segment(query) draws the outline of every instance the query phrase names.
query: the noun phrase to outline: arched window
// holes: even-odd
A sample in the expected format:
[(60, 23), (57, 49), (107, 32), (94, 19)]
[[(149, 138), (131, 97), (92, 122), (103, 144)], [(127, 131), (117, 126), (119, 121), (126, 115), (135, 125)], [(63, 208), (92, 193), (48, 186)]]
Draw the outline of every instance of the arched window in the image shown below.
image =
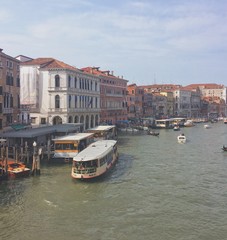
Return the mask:
[(55, 108), (60, 108), (60, 97), (61, 96), (57, 95), (55, 97)]
[(59, 75), (55, 75), (55, 87), (60, 87), (60, 79)]

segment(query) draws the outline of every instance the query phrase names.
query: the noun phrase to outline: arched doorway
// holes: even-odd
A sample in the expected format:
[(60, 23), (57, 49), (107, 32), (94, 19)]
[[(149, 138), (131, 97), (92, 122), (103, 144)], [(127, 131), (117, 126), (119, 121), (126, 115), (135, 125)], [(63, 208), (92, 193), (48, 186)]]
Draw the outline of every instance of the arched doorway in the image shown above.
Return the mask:
[(87, 129), (89, 128), (89, 116), (88, 115), (86, 116), (85, 129)]
[(57, 116), (53, 118), (53, 125), (63, 124), (62, 123), (62, 118), (58, 116)]
[(91, 122), (90, 125), (92, 129), (94, 126), (94, 115), (92, 115), (91, 118)]
[(74, 123), (79, 123), (79, 118), (80, 117), (76, 116), (74, 118)]
[(95, 126), (98, 126), (99, 118), (98, 120), (98, 115), (96, 115), (95, 118)]
[(80, 127), (81, 132), (83, 132), (84, 129), (84, 117), (83, 114), (80, 118), (80, 122), (81, 124), (82, 122), (83, 126)]
[(72, 116), (69, 116), (68, 121), (68, 123), (72, 123)]

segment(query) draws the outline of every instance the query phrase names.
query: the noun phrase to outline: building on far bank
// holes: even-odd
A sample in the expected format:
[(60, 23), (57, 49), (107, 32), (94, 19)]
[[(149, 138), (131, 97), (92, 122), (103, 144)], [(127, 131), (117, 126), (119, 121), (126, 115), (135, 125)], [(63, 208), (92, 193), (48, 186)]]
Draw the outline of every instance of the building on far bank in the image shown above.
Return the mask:
[(104, 71), (99, 69), (101, 68), (97, 67), (86, 67), (81, 69), (82, 71), (86, 73), (91, 74), (99, 78), (100, 82), (100, 123), (115, 124), (119, 121), (126, 120), (128, 119), (127, 112), (126, 91), (127, 93), (127, 82), (129, 82), (122, 77), (118, 77), (114, 76), (113, 71)]
[(15, 58), (4, 53), (3, 54), (3, 49), (0, 49), (0, 131), (5, 128), (12, 125), (20, 122), (19, 115), (20, 117), (20, 70), (19, 66), (20, 62)]
[(129, 84), (127, 88), (127, 100), (128, 114), (128, 118), (131, 119), (136, 119), (143, 118), (144, 116), (144, 109), (145, 111), (144, 104), (144, 90), (136, 85), (137, 84)]
[(100, 81), (98, 77), (94, 75), (86, 73), (74, 67), (53, 58), (38, 58), (26, 62), (22, 62), (20, 67), (21, 85), (21, 106), (29, 111), (32, 125), (53, 125), (65, 123), (83, 123), (85, 129), (97, 126), (100, 120)]

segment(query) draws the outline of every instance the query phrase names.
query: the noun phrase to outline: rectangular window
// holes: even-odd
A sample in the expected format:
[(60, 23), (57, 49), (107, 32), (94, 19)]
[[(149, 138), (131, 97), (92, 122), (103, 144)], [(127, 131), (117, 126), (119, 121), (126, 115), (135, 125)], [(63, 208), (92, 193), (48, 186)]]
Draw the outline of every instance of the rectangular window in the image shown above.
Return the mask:
[(41, 118), (41, 124), (46, 124), (46, 118)]
[(34, 117), (31, 118), (31, 123), (34, 124), (36, 123), (36, 118)]

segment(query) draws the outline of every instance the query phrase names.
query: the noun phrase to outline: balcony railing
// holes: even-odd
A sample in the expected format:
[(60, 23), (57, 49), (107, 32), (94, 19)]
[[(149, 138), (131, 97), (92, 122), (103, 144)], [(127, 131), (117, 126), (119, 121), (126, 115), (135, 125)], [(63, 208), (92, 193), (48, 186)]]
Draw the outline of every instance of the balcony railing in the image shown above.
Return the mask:
[(54, 114), (59, 113), (59, 114), (64, 113), (80, 113), (84, 112), (91, 113), (93, 112), (96, 113), (100, 112), (100, 109), (96, 109), (90, 108), (92, 109), (88, 108), (90, 109), (86, 108), (49, 108), (49, 113), (56, 113)]
[(12, 114), (13, 112), (13, 108), (3, 108), (2, 112), (4, 113), (2, 114)]

